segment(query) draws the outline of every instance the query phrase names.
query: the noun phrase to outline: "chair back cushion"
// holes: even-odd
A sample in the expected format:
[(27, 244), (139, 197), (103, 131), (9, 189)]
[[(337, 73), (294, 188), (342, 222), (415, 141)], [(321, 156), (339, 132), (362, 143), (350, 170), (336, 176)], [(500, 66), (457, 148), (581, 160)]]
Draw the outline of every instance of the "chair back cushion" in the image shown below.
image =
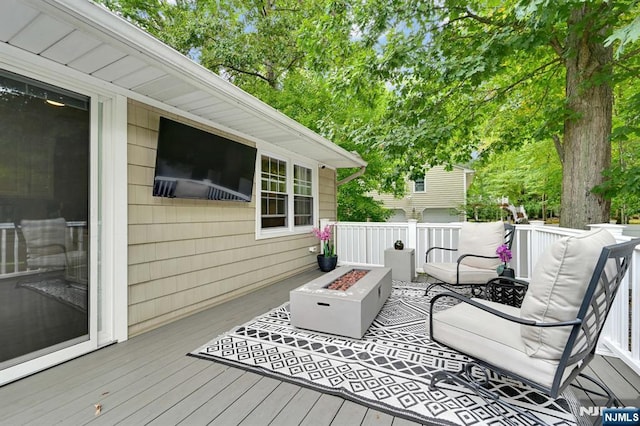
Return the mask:
[(497, 257), (496, 250), (502, 243), (504, 245), (505, 229), (502, 221), (485, 223), (464, 222), (460, 230), (458, 246), (458, 255), (471, 254), (495, 257), (490, 259), (471, 257), (467, 257), (462, 260), (461, 264), (478, 268), (489, 269), (496, 269), (501, 263), (500, 259)]
[[(534, 268), (528, 289), (521, 307), (521, 317), (540, 322), (551, 322), (570, 321), (576, 318), (603, 247), (616, 243), (615, 239), (606, 229), (598, 229), (580, 235), (565, 237), (557, 241), (542, 253)], [(521, 333), (528, 356), (558, 360), (564, 350), (572, 327), (533, 327), (521, 325)]]
[(21, 220), (21, 227), (22, 233), (25, 239), (27, 252), (27, 263), (30, 268), (55, 267), (64, 267), (66, 263), (65, 259), (66, 243), (66, 222), (64, 218), (58, 218), (54, 219), (32, 220)]

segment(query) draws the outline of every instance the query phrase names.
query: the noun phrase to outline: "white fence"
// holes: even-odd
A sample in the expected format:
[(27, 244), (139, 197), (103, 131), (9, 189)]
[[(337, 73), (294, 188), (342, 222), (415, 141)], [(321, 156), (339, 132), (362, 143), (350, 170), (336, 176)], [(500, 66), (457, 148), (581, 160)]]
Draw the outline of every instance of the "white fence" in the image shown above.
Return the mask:
[[(391, 248), (396, 240), (402, 240), (406, 248), (415, 248), (416, 272), (423, 272), (423, 266), (427, 249), (434, 246), (447, 247), (456, 247), (460, 223), (419, 223), (411, 220), (407, 222), (375, 223), (336, 222), (322, 221), (321, 226), (331, 223), (335, 226), (335, 243), (340, 265), (361, 265), (384, 266), (384, 250)], [(638, 374), (640, 374), (640, 246), (635, 250), (631, 266), (620, 289), (599, 343), (599, 353), (619, 357)], [(529, 225), (517, 225), (512, 250), (514, 256), (509, 265), (515, 269), (517, 278), (528, 279), (531, 275), (532, 269), (540, 255), (550, 244), (564, 236), (578, 234), (585, 231), (544, 225), (535, 221)], [(599, 224), (591, 227), (606, 227), (621, 242), (632, 238), (622, 235), (623, 226), (606, 224)], [(431, 261), (455, 262), (454, 253), (449, 252)]]

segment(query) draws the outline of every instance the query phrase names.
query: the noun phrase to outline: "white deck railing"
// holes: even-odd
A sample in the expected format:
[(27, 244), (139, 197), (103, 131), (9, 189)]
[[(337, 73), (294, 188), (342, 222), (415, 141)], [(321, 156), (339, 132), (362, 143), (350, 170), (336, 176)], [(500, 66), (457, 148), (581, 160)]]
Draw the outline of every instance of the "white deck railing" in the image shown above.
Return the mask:
[[(24, 239), (21, 237), (19, 228), (12, 223), (0, 223), (0, 278), (20, 274), (29, 273), (26, 261), (26, 247)], [(84, 241), (87, 224), (85, 221), (68, 221), (67, 226), (68, 233), (67, 238), (68, 243), (74, 250), (85, 251), (85, 241)]]
[[(456, 247), (458, 235), (461, 223), (419, 223), (415, 221), (384, 223), (331, 222), (323, 220), (320, 225), (335, 224), (335, 243), (340, 265), (361, 265), (384, 266), (384, 250), (391, 248), (396, 240), (402, 240), (406, 248), (415, 248), (416, 272), (423, 272), (424, 257), (427, 249), (434, 246), (449, 247)], [(631, 266), (619, 291), (599, 343), (598, 353), (619, 357), (640, 376), (640, 245), (634, 252)], [(517, 225), (512, 251), (514, 256), (509, 265), (516, 270), (516, 276), (525, 280), (531, 277), (533, 267), (542, 252), (554, 242), (565, 236), (578, 234), (585, 231), (544, 225), (535, 221), (529, 225)], [(626, 241), (632, 238), (622, 235), (623, 226), (604, 224), (591, 227), (604, 227), (611, 231), (619, 242)], [(455, 262), (454, 254), (450, 252), (431, 260), (441, 262)]]

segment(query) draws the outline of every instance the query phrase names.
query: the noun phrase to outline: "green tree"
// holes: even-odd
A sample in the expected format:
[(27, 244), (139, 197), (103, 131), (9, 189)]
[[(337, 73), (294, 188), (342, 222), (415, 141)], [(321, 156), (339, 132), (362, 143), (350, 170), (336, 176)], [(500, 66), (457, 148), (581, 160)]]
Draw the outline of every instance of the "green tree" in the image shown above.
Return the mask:
[(480, 214), (479, 218), (484, 219), (499, 217), (495, 212), (502, 198), (507, 197), (510, 203), (516, 206), (523, 205), (530, 219), (537, 218), (545, 220), (551, 217), (553, 213), (559, 212), (562, 176), (562, 167), (557, 157), (552, 140), (528, 143), (521, 147), (506, 151), (492, 154), (482, 158), (472, 165), (476, 172), (475, 177), (469, 190), (469, 202), (475, 214)]
[[(594, 222), (609, 221), (610, 200), (621, 187), (612, 185), (609, 192), (591, 191), (606, 183), (602, 173), (610, 167), (614, 101), (617, 87), (626, 87), (637, 74), (637, 18), (640, 7), (635, 0), (376, 0), (360, 1), (312, 0), (306, 3), (294, 0), (176, 0), (175, 6), (158, 0), (104, 0), (107, 4), (160, 38), (299, 121), (351, 150), (356, 149), (371, 165), (363, 190), (379, 184), (389, 189), (400, 188), (399, 178), (424, 165), (468, 163), (474, 153), (489, 159), (494, 154), (538, 142), (553, 143), (562, 168), (561, 225), (580, 228)], [(313, 100), (319, 87), (321, 103)], [(625, 106), (637, 112), (637, 103)]]
[[(610, 167), (612, 122), (613, 86), (628, 80), (629, 75), (617, 71), (632, 60), (635, 52), (627, 45), (628, 54), (614, 62), (613, 45), (604, 43), (614, 28), (631, 22), (638, 12), (637, 1), (532, 0), (510, 1), (377, 1), (352, 3), (353, 20), (362, 32), (362, 38), (380, 46), (382, 53), (376, 69), (381, 77), (390, 80), (398, 96), (386, 122), (390, 124), (386, 129), (378, 129), (377, 144), (392, 153), (412, 156), (432, 164), (465, 162), (475, 150), (484, 154), (535, 139), (549, 139), (554, 141), (563, 170), (561, 225), (583, 229), (588, 223), (608, 221), (611, 202), (591, 189), (603, 183), (602, 172)], [(524, 126), (517, 128), (501, 125), (502, 119), (493, 120), (497, 114), (514, 117), (509, 123), (524, 122)], [(498, 124), (487, 133), (478, 131), (491, 120)]]
[[(359, 152), (368, 163), (366, 173), (356, 181), (340, 186), (338, 196), (340, 203), (338, 214), (340, 220), (382, 220), (390, 215), (388, 211), (366, 194), (374, 189), (397, 193), (403, 189), (397, 167), (378, 151), (369, 147), (361, 129), (372, 127), (382, 118), (388, 95), (383, 81), (357, 78), (345, 70), (362, 70), (362, 64), (374, 58), (375, 51), (352, 41), (350, 31), (328, 33), (314, 40), (316, 22), (339, 17), (342, 9), (338, 2), (315, 0), (303, 2), (296, 0), (231, 0), (223, 2), (212, 0), (178, 0), (173, 4), (159, 0), (104, 0), (105, 4), (178, 50), (294, 119), (332, 140), (346, 149)], [(305, 50), (320, 42), (323, 50), (336, 53), (319, 58), (307, 54)], [(339, 181), (357, 170), (340, 170)]]

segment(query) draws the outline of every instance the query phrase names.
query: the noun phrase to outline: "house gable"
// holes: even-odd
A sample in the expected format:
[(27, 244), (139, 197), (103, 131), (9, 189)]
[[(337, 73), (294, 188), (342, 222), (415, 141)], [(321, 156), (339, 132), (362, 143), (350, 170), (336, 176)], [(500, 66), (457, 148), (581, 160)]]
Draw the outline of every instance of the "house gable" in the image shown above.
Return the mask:
[(451, 213), (466, 202), (466, 192), (472, 178), (472, 170), (455, 165), (452, 170), (447, 171), (444, 166), (434, 166), (426, 172), (423, 185), (424, 190), (415, 191), (414, 182), (408, 179), (405, 182), (405, 196), (397, 198), (390, 194), (378, 193), (373, 194), (374, 198), (382, 201), (385, 207), (402, 213), (396, 215), (394, 221), (402, 217), (408, 219), (415, 219), (429, 221), (429, 213), (437, 213), (437, 217), (450, 216), (450, 220), (461, 219), (456, 215)]

